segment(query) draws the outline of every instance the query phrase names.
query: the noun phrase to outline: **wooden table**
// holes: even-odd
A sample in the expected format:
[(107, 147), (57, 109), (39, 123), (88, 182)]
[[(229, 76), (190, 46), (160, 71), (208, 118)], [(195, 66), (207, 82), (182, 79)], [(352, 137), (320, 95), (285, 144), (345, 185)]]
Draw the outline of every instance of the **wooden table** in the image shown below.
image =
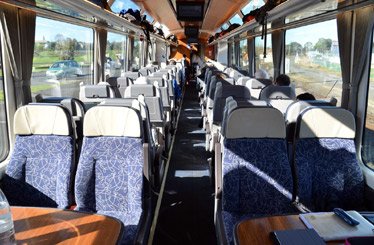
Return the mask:
[[(254, 245), (258, 244), (265, 245), (273, 245), (274, 241), (269, 236), (270, 232), (276, 230), (299, 229), (306, 229), (305, 225), (303, 224), (298, 215), (290, 215), (286, 216), (276, 216), (245, 220), (239, 223), (235, 229), (236, 235), (235, 239), (236, 239), (237, 244), (242, 245), (249, 244)], [(328, 244), (345, 244), (342, 240), (341, 242), (328, 242)]]
[(121, 222), (113, 218), (101, 215), (83, 213), (79, 212), (49, 208), (23, 207), (11, 207), (12, 216), (14, 221), (16, 244), (104, 244), (116, 244), (118, 239), (121, 234)]

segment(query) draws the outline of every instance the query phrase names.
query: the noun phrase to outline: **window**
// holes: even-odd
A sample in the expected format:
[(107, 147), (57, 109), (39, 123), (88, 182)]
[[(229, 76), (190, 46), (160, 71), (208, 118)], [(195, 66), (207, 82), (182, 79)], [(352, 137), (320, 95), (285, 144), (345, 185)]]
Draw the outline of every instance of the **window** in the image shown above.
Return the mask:
[(92, 29), (66, 23), (48, 19), (37, 17), (36, 22), (35, 40), (33, 64), (33, 69), (31, 81), (31, 90), (33, 97), (38, 94), (45, 96), (56, 96), (79, 97), (79, 84), (82, 83), (88, 84), (92, 82), (93, 66), (93, 31)]
[(134, 10), (138, 10), (140, 8), (131, 0), (115, 0), (113, 4), (111, 6), (111, 10), (115, 13), (120, 13), (121, 10), (126, 10), (130, 8)]
[(0, 47), (0, 161), (4, 160), (7, 157), (9, 148), (7, 128), (6, 117), (5, 97), (4, 88), (3, 69), (1, 51), (1, 45)]
[(342, 83), (339, 51), (336, 19), (289, 30), (286, 33), (285, 64), (285, 73), (289, 75), (291, 79), (296, 85), (296, 94), (307, 92), (311, 93), (318, 99), (328, 99), (334, 96), (338, 101), (339, 106), (341, 103)]
[(248, 50), (248, 44), (247, 39), (243, 39), (245, 40), (241, 40), (239, 44), (240, 48), (240, 61), (239, 59), (241, 69), (246, 70), (250, 69), (249, 68)]
[(134, 38), (133, 40), (132, 38), (133, 44), (132, 56), (130, 58), (130, 71), (132, 71), (140, 69), (141, 51), (141, 42), (138, 38)]
[(374, 82), (374, 35), (373, 37), (372, 44), (371, 61), (370, 72), (369, 83), (369, 87), (367, 107), (367, 111), (366, 118), (364, 135), (362, 149), (362, 157), (365, 163), (369, 168), (374, 169), (374, 140), (373, 142), (374, 136), (374, 94), (373, 90)]
[(106, 55), (105, 76), (108, 77), (117, 77), (121, 76), (121, 73), (124, 72), (125, 64), (125, 59), (127, 38), (126, 36), (110, 32), (108, 32), (107, 40)]
[(264, 55), (264, 39), (261, 39), (261, 37), (256, 37), (255, 40), (255, 71), (257, 71), (261, 69), (265, 70), (269, 75), (269, 76), (273, 76), (274, 72), (273, 60), (272, 53), (272, 48), (271, 35), (269, 34), (267, 35), (266, 54), (266, 58)]
[(229, 26), (227, 23), (225, 23), (221, 26), (221, 30), (227, 30)]
[(259, 8), (265, 4), (265, 1), (263, 0), (250, 0), (248, 4), (241, 10), (244, 15), (249, 13), (251, 11), (255, 9)]
[(150, 16), (148, 12), (144, 12), (143, 15), (146, 15), (146, 20), (150, 22), (151, 23), (155, 22), (154, 21), (153, 17), (151, 15)]
[(243, 23), (242, 19), (237, 13), (234, 17), (229, 20), (230, 24), (237, 24), (242, 25)]

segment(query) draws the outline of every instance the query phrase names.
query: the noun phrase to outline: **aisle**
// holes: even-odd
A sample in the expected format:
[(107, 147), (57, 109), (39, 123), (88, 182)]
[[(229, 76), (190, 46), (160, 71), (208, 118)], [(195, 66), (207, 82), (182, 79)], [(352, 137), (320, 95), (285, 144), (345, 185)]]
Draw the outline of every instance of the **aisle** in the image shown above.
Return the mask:
[(199, 128), (200, 116), (200, 110), (194, 83), (190, 84), (186, 89), (180, 116), (179, 123), (170, 162), (169, 169), (155, 233), (153, 244), (157, 245), (176, 244), (216, 244), (214, 224), (214, 188), (210, 181), (209, 172), (209, 167), (207, 161), (207, 154), (205, 150), (205, 134), (203, 130)]

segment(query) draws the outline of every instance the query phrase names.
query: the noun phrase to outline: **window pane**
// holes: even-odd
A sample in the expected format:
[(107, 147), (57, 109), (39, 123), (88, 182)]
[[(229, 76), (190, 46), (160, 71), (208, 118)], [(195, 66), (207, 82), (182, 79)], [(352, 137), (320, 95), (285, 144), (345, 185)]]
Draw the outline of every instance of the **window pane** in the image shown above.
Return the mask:
[(327, 99), (334, 97), (338, 99), (338, 105), (342, 104), (341, 103), (342, 83), (339, 52), (337, 33), (337, 28), (336, 19), (289, 30), (286, 33), (286, 48), (285, 73), (289, 75), (291, 79), (296, 85), (296, 94), (307, 92), (312, 94), (318, 99)]
[(4, 89), (3, 70), (1, 51), (1, 44), (0, 47), (0, 161), (4, 160), (8, 154), (9, 146), (8, 141), (8, 137), (6, 119), (5, 97)]
[(272, 51), (272, 47), (271, 36), (269, 33), (267, 36), (266, 53), (266, 57), (264, 57), (264, 40), (261, 39), (261, 37), (256, 37), (255, 40), (255, 71), (257, 71), (261, 69), (265, 70), (269, 75), (269, 76), (273, 76), (274, 72), (273, 62)]
[(362, 149), (362, 157), (367, 166), (373, 169), (374, 169), (374, 90), (374, 37), (373, 35), (371, 61), (370, 71), (368, 99), (367, 106), (366, 125)]
[(120, 13), (121, 10), (126, 10), (130, 8), (134, 10), (140, 9), (139, 8), (132, 0), (115, 0), (111, 7), (111, 10), (116, 13)]
[(107, 40), (106, 55), (106, 60), (105, 73), (106, 77), (117, 77), (121, 76), (121, 72), (124, 72), (125, 63), (126, 41), (126, 36), (114, 33), (108, 32)]
[(236, 15), (228, 21), (232, 24), (236, 23), (237, 24), (241, 24), (239, 25), (243, 24), (242, 18), (237, 14)]
[(266, 3), (265, 2), (264, 0), (250, 0), (248, 4), (241, 10), (243, 14), (248, 14), (249, 12), (262, 6)]
[(146, 20), (150, 22), (151, 24), (154, 20), (153, 17), (151, 15), (150, 16), (148, 12), (144, 12), (144, 15), (146, 15)]
[(221, 27), (222, 30), (225, 30), (230, 26), (226, 23), (224, 23)]
[(138, 38), (134, 38), (133, 41), (134, 42), (133, 47), (133, 51), (132, 49), (133, 54), (131, 58), (130, 57), (131, 61), (130, 66), (130, 70), (136, 70), (140, 69), (140, 64), (141, 46), (141, 42)]
[(248, 48), (247, 43), (248, 45), (247, 39), (245, 39), (240, 41), (240, 66), (243, 70), (247, 70), (249, 69), (248, 54)]
[(92, 82), (93, 66), (93, 31), (92, 29), (53, 20), (37, 17), (36, 22), (35, 43), (33, 63), (33, 69), (31, 81), (31, 87), (32, 95), (41, 94), (44, 96), (66, 96), (79, 98), (79, 85), (81, 82), (88, 84)]

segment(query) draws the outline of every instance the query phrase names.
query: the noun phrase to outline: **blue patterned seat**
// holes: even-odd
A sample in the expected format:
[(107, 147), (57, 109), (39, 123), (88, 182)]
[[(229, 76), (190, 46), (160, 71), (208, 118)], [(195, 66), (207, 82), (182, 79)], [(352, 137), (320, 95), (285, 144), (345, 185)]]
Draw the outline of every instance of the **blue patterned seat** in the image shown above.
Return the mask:
[(296, 126), (296, 136), (294, 162), (297, 172), (297, 181), (299, 201), (308, 208), (314, 211), (330, 211), (337, 206), (344, 209), (362, 209), (364, 205), (364, 181), (363, 174), (356, 157), (356, 150), (354, 142), (355, 132), (355, 121), (353, 115), (348, 111), (341, 108), (331, 107), (309, 107), (302, 112), (298, 119)]
[(11, 205), (29, 206), (52, 207), (66, 208), (73, 204), (73, 181), (75, 169), (74, 157), (75, 151), (75, 141), (72, 126), (72, 119), (68, 110), (58, 105), (48, 104), (34, 105), (21, 106), (17, 111), (14, 118), (14, 132), (16, 135), (16, 141), (12, 155), (4, 176), (1, 182), (1, 187), (5, 194)]
[(223, 129), (222, 175), (216, 178), (222, 178), (222, 203), (217, 202), (218, 208), (218, 215), (216, 218), (221, 234), (217, 234), (221, 243), (233, 244), (233, 235), (235, 224), (244, 218), (291, 213), (295, 211), (291, 205), (292, 193), (292, 176), (287, 154), (285, 135), (285, 126), (283, 116), (278, 110), (268, 107), (254, 107), (242, 108), (238, 108), (230, 111), (224, 120), (225, 129)]
[(148, 205), (147, 201), (146, 184), (143, 172), (144, 158), (143, 148), (144, 136), (141, 118), (139, 112), (131, 108), (120, 106), (96, 106), (87, 111), (84, 123), (84, 139), (76, 176), (75, 190), (76, 196), (77, 210), (92, 212), (96, 212), (102, 214), (112, 216), (121, 220), (124, 225), (124, 235), (122, 240), (122, 244), (133, 244), (139, 234), (139, 230), (147, 228), (139, 225), (144, 220)]

